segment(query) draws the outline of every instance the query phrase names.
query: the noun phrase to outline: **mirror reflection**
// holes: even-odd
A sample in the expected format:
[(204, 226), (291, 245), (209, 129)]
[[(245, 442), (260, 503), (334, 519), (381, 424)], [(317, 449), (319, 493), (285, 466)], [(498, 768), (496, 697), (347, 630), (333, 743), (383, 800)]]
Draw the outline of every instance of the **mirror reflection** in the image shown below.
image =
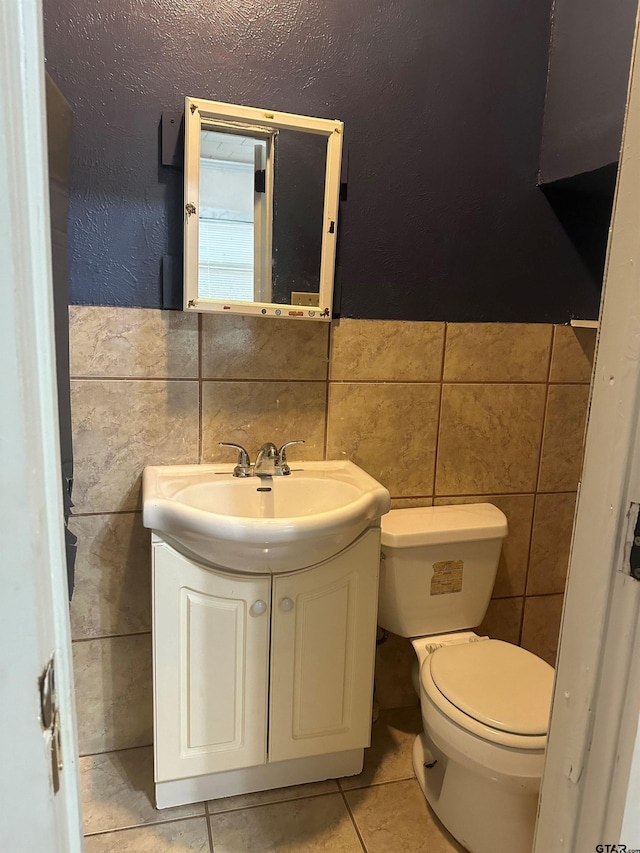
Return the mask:
[(342, 123), (283, 113), (269, 113), (251, 108), (187, 98), (185, 157), (185, 310), (217, 311), (330, 320), (338, 204)]
[(273, 303), (319, 306), (319, 290), (327, 140), (322, 137), (286, 130), (280, 132), (277, 142), (274, 205), (273, 267), (272, 271)]
[(200, 152), (200, 187), (198, 265), (198, 292), (201, 297), (213, 299), (271, 302), (271, 228), (266, 228), (269, 220), (266, 209), (272, 209), (272, 201), (265, 192), (265, 170), (268, 148), (270, 153), (273, 147), (273, 138), (261, 139), (212, 129), (205, 126), (201, 129)]

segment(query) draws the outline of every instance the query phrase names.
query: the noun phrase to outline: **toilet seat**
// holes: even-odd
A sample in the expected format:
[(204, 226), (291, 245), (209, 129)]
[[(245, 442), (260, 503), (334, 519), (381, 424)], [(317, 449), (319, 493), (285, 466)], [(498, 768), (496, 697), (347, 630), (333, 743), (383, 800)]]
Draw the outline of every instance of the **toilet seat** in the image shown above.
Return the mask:
[(541, 750), (545, 748), (553, 685), (554, 671), (548, 664), (520, 647), (497, 640), (488, 640), (478, 643), (465, 643), (441, 647), (425, 658), (420, 671), (421, 688), (434, 705), (447, 717), (465, 730), (487, 741), (515, 749)]

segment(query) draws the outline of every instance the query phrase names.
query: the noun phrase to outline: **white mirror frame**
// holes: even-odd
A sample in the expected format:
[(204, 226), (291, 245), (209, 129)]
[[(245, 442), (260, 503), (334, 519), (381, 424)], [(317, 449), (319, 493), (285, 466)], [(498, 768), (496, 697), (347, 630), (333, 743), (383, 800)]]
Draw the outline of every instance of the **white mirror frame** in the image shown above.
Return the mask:
[[(185, 102), (184, 234), (184, 280), (183, 311), (206, 312), (313, 320), (330, 321), (332, 316), (333, 286), (336, 250), (343, 132), (343, 122), (254, 108), (188, 97)], [(201, 127), (203, 123), (241, 130), (243, 125), (248, 128), (284, 129), (317, 134), (327, 137), (327, 148), (319, 290), (319, 308), (311, 308), (286, 304), (228, 301), (198, 297), (199, 200)]]

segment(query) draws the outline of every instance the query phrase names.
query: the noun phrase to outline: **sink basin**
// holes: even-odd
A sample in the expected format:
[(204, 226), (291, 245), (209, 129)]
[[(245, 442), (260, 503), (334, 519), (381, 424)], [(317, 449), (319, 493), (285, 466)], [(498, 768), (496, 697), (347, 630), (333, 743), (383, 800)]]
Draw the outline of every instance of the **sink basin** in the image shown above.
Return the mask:
[(373, 522), (390, 509), (389, 491), (356, 465), (347, 461), (303, 462), (287, 476), (235, 478), (232, 464), (214, 465), (154, 466), (145, 468), (143, 476), (143, 524), (158, 532), (178, 550), (208, 565), (249, 573), (279, 573), (307, 567), (329, 558), (349, 545)]

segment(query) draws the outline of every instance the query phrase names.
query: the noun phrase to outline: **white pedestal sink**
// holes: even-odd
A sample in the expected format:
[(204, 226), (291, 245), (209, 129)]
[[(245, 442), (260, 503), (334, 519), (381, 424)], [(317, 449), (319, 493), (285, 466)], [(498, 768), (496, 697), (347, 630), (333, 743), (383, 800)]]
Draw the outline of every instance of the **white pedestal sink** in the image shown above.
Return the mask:
[(160, 532), (176, 549), (209, 565), (250, 573), (281, 573), (314, 565), (340, 552), (358, 537), (371, 523), (389, 510), (390, 502), (389, 492), (359, 467), (348, 461), (303, 462), (287, 476), (237, 478), (232, 475), (234, 465), (224, 464), (146, 467), (143, 477), (143, 524)]
[(154, 707), (154, 753), (156, 801), (159, 808), (360, 773), (370, 740), (380, 552), (380, 516), (388, 511), (391, 499), (386, 489), (351, 462), (304, 462), (287, 476), (234, 478), (232, 465), (202, 465), (147, 467), (143, 479), (143, 520), (152, 531)]

